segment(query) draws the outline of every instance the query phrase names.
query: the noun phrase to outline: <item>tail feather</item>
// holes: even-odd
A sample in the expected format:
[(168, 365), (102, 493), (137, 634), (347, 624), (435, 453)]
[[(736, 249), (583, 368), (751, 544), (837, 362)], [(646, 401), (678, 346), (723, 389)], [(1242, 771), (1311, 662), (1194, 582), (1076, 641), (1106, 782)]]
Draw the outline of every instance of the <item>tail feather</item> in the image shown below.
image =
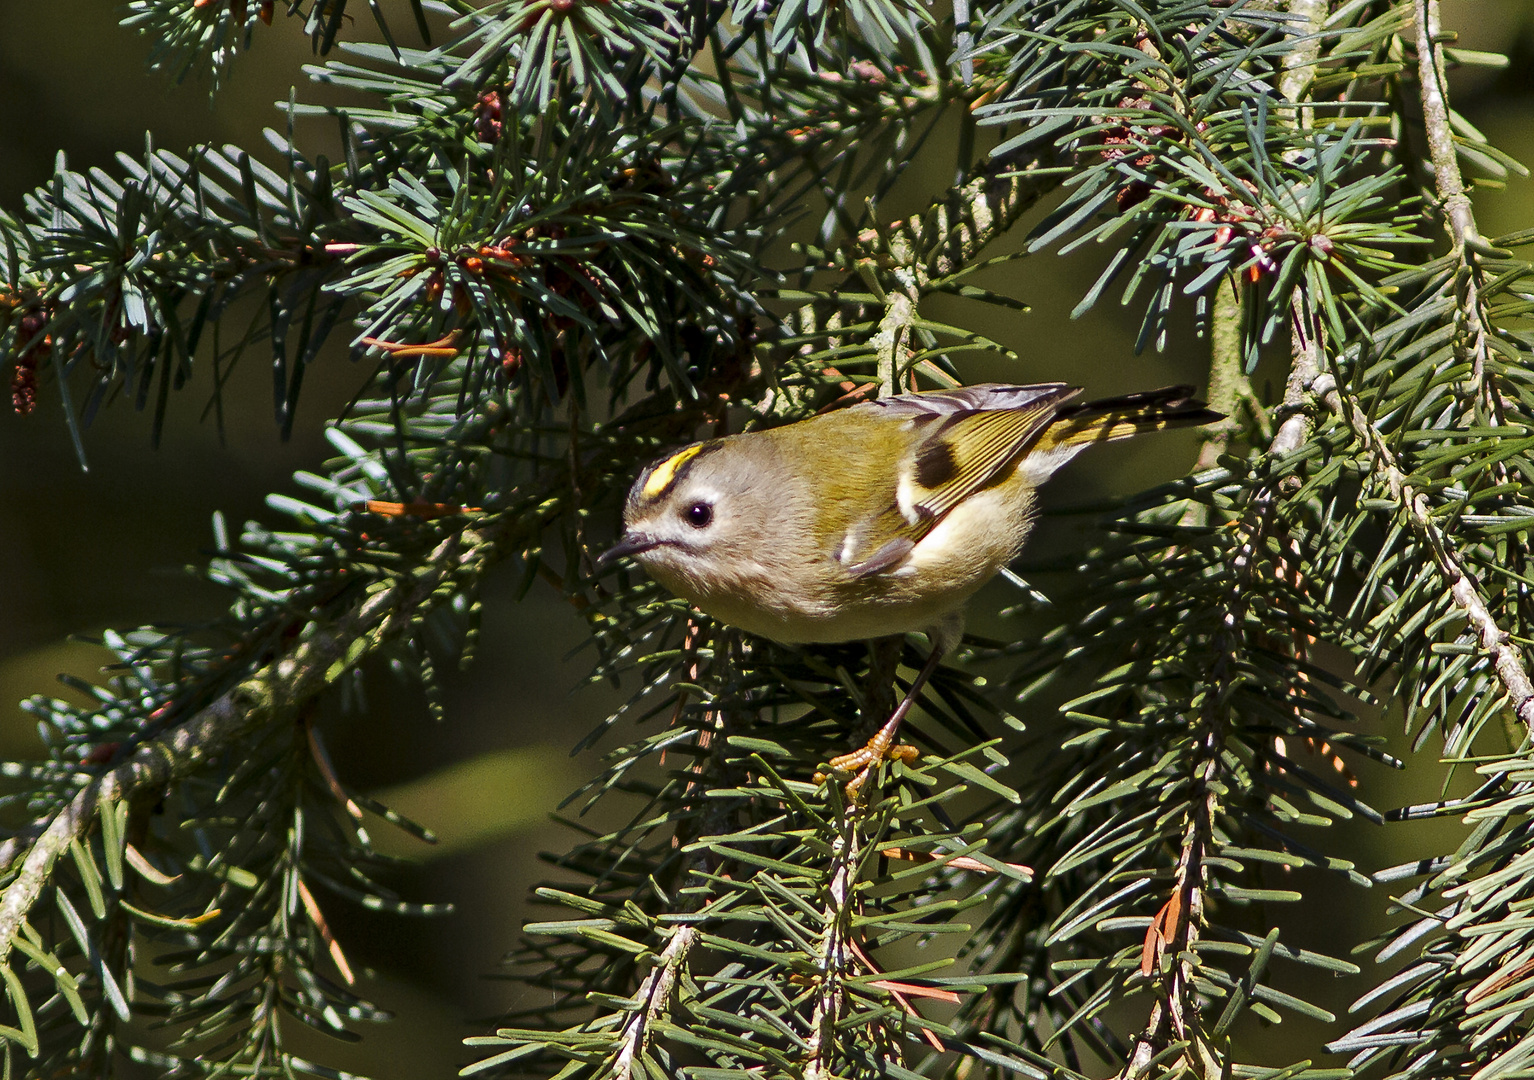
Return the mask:
[(1193, 386), (1178, 385), (1061, 407), (1056, 412), (1054, 421), (1040, 438), (1040, 449), (1078, 447), (1093, 443), (1119, 440), (1143, 433), (1177, 427), (1207, 424), (1224, 418), (1224, 414), (1208, 409), (1206, 403), (1193, 397)]

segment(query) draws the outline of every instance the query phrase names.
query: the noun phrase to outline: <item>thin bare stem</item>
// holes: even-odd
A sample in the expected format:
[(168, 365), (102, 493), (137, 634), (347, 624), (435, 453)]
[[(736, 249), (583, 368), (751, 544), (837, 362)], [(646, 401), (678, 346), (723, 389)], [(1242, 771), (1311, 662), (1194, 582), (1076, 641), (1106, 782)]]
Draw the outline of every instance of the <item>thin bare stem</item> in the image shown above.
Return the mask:
[(804, 1074), (807, 1080), (824, 1080), (835, 1075), (833, 1052), (838, 1043), (835, 1029), (844, 1007), (844, 980), (851, 961), (848, 945), (853, 890), (860, 853), (859, 819), (862, 813), (860, 803), (847, 804), (831, 853), (832, 864), (826, 900), (822, 913), (824, 925), (819, 949), (818, 987), (815, 997)]
[(1199, 472), (1214, 467), (1220, 457), (1229, 451), (1242, 426), (1237, 414), (1240, 409), (1248, 409), (1254, 418), (1263, 415), (1243, 366), (1241, 342), (1241, 301), (1236, 277), (1231, 277), (1216, 286), (1210, 323), (1210, 370), (1207, 394), (1210, 408), (1225, 415), (1224, 420), (1199, 428), (1202, 444), (1194, 471)]
[(614, 1061), (610, 1075), (616, 1080), (628, 1080), (634, 1073), (634, 1062), (648, 1044), (652, 1027), (668, 1011), (678, 975), (696, 938), (696, 932), (692, 926), (683, 925), (676, 928), (656, 964), (639, 989), (636, 999), (644, 1002), (644, 1007), (635, 1011), (625, 1025), (621, 1049)]

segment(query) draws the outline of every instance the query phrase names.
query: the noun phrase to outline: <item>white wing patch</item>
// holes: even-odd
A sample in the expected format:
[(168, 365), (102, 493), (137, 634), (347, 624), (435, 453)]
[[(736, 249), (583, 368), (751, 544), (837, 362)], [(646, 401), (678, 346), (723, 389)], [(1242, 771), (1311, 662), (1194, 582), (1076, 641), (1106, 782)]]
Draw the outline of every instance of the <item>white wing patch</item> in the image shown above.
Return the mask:
[(901, 464), (895, 488), (896, 505), (903, 519), (913, 527), (919, 525), (925, 516), (916, 501), (925, 492), (916, 481), (916, 466), (913, 458), (907, 457)]
[(1047, 449), (1035, 448), (1024, 456), (1018, 466), (1027, 484), (1034, 488), (1041, 486), (1059, 469), (1085, 449), (1088, 443), (1073, 444), (1058, 444)]

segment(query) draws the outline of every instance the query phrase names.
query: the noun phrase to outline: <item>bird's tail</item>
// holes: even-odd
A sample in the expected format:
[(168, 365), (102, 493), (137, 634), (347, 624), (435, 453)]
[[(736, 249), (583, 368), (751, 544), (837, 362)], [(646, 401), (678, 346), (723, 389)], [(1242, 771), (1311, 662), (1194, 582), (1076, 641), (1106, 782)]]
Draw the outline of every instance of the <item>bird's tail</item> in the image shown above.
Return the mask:
[(1041, 436), (1038, 448), (1046, 451), (1054, 448), (1079, 447), (1094, 443), (1120, 440), (1142, 433), (1183, 426), (1201, 425), (1224, 419), (1224, 414), (1208, 409), (1206, 403), (1193, 397), (1193, 387), (1185, 384), (1062, 407), (1057, 410), (1054, 420)]

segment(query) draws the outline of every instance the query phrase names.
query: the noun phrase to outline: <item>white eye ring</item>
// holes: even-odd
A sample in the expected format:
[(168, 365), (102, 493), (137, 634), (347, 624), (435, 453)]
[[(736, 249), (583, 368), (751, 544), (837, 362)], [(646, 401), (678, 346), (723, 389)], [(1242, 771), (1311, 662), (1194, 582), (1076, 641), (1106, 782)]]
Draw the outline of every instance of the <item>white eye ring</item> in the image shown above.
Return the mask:
[(707, 502), (697, 502), (686, 508), (681, 515), (693, 527), (699, 529), (706, 528), (713, 521), (713, 509)]

